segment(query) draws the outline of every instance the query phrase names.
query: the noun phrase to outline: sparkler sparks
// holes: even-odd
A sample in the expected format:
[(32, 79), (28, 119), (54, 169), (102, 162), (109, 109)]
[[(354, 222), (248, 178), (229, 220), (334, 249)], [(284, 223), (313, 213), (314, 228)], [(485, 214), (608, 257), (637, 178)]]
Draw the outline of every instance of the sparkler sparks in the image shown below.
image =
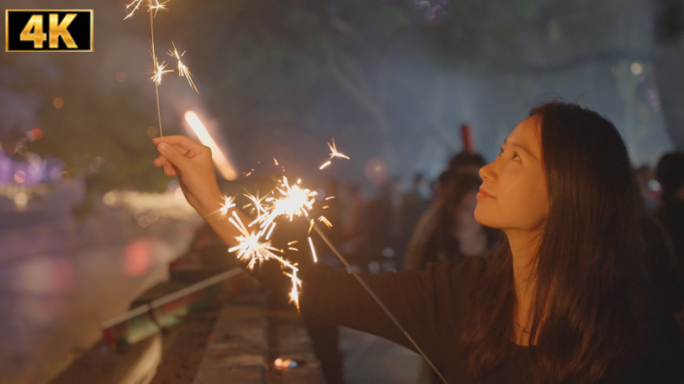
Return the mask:
[(263, 242), (259, 239), (263, 236), (263, 232), (250, 233), (239, 218), (234, 210), (229, 220), (237, 229), (242, 234), (235, 237), (239, 241), (238, 245), (229, 249), (230, 253), (237, 251), (237, 259), (249, 261), (247, 268), (252, 269), (258, 263), (271, 259), (276, 260), (285, 266), (293, 270), (298, 270), (293, 264), (273, 252), (282, 252), (282, 250), (276, 248), (271, 245), (269, 241)]
[(332, 144), (328, 143), (329, 149), (330, 147), (331, 153), (330, 158), (339, 157), (347, 159), (351, 159), (349, 157), (337, 151), (337, 150), (334, 139), (332, 139)]
[(332, 228), (333, 225), (332, 224), (328, 219), (323, 216), (320, 216), (318, 219), (319, 221), (324, 223), (328, 228)]
[(261, 242), (260, 239), (263, 235), (263, 230), (255, 233), (250, 233), (238, 216), (236, 211), (232, 211), (232, 216), (228, 219), (239, 231), (240, 235), (235, 237), (239, 244), (229, 249), (229, 253), (237, 251), (237, 259), (248, 261), (247, 268), (252, 269), (256, 265), (270, 259), (276, 260), (284, 266), (289, 268), (292, 272), (291, 274), (283, 273), (292, 279), (292, 289), (290, 293), (290, 301), (294, 303), (299, 311), (299, 294), (298, 289), (301, 288), (301, 281), (297, 276), (298, 267), (273, 252), (283, 252), (271, 245), (270, 241)]
[[(154, 11), (154, 16), (156, 16), (156, 13), (161, 10), (167, 10), (165, 4), (169, 1), (165, 1), (161, 3), (157, 0), (148, 0), (148, 11), (150, 12)], [(126, 9), (130, 11), (124, 19), (125, 20), (133, 16), (140, 6), (144, 0), (133, 0), (131, 3), (127, 4)]]
[(237, 205), (233, 202), (235, 201), (235, 196), (231, 196), (223, 195), (222, 197), (223, 201), (224, 199), (222, 207), (216, 212), (219, 216), (220, 218), (224, 218), (228, 215), (229, 209), (234, 207)]
[(199, 95), (199, 93), (192, 79), (191, 74), (187, 66), (181, 62), (181, 57), (185, 55), (185, 51), (179, 54), (174, 42), (172, 42), (173, 47), (173, 51), (169, 50), (169, 55), (177, 58), (178, 62), (178, 72), (179, 76), (186, 78), (191, 88), (195, 90)]
[(157, 85), (161, 85), (162, 80), (162, 76), (166, 73), (172, 72), (172, 70), (169, 70), (165, 69), (167, 65), (165, 62), (159, 63), (155, 56), (154, 61), (155, 68), (153, 74), (151, 78), (151, 80)]
[(143, 0), (133, 0), (131, 3), (127, 4), (126, 8), (127, 10), (131, 8), (132, 7), (133, 8), (127, 15), (124, 19), (124, 20), (129, 18), (133, 16), (133, 14), (137, 11), (141, 4)]
[(157, 12), (163, 10), (168, 10), (166, 9), (165, 4), (169, 1), (165, 1), (161, 3), (160, 4), (158, 0), (154, 0), (154, 3), (150, 0), (148, 5), (148, 9), (149, 13), (154, 11), (154, 16), (156, 16)]
[(312, 253), (313, 258), (314, 262), (317, 262), (317, 257), (314, 245), (311, 238), (312, 237), (308, 237), (308, 239)]
[(332, 139), (332, 145), (331, 143), (327, 143), (331, 151), (329, 160), (327, 161), (318, 168), (321, 169), (321, 170), (325, 168), (330, 165), (333, 158), (337, 157), (346, 159), (350, 159), (349, 157), (339, 152), (338, 153), (334, 139)]
[(290, 277), (292, 282), (292, 286), (290, 294), (290, 302), (294, 303), (298, 311), (300, 310), (299, 303), (299, 290), (302, 284), (301, 280), (297, 276), (297, 271), (295, 268), (291, 274), (285, 273), (286, 276)]
[(294, 184), (289, 184), (287, 177), (283, 177), (279, 186), (275, 188), (283, 196), (279, 198), (270, 197), (264, 198), (265, 204), (249, 195), (245, 195), (252, 200), (252, 206), (258, 211), (258, 217), (249, 226), (259, 223), (259, 227), (263, 230), (275, 224), (274, 220), (280, 216), (288, 216), (291, 222), (294, 216), (308, 216), (308, 211), (312, 210), (318, 192), (300, 187), (301, 179)]

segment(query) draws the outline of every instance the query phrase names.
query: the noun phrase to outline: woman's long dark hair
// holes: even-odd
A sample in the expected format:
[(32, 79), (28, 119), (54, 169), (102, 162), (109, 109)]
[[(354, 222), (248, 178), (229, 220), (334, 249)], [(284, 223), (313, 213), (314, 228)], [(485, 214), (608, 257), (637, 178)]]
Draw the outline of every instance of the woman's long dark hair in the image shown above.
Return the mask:
[[(550, 102), (531, 110), (530, 116), (540, 116), (542, 154), (550, 205), (548, 218), (536, 259), (536, 295), (531, 311), (533, 322), (528, 342), (536, 347), (529, 349), (537, 381), (545, 383), (596, 383), (606, 378), (616, 364), (624, 361), (630, 348), (631, 314), (621, 289), (622, 281), (641, 278), (643, 245), (639, 222), (644, 214), (638, 188), (624, 143), (614, 125), (595, 112), (564, 102)], [(510, 247), (506, 241), (488, 265), (479, 288), (473, 297), (474, 314), (463, 330), (464, 351), (473, 374), (480, 375), (502, 363), (511, 351), (515, 298)]]

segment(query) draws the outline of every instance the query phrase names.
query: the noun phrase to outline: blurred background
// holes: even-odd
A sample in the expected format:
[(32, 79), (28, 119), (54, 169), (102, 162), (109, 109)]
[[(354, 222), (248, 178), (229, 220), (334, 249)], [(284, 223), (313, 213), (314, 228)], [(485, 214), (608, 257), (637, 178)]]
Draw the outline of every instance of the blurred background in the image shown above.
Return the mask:
[[(158, 90), (164, 135), (183, 134), (196, 138), (185, 116), (194, 111), (227, 159), (219, 175), (234, 173), (247, 186), (251, 177), (273, 173), (274, 160), (323, 196), (325, 186), (358, 192), (357, 198), (370, 200), (391, 181), (395, 200), (415, 186), (415, 174), (424, 175), (417, 191), (426, 202), (431, 196), (430, 184), (445, 170), (451, 156), (465, 149), (460, 126), (470, 125), (474, 149), (490, 162), (509, 133), (534, 105), (558, 97), (594, 109), (615, 123), (626, 142), (635, 168), (650, 169), (664, 153), (684, 148), (684, 90), (683, 2), (671, 0), (234, 0), (170, 0), (154, 20), (157, 55), (174, 69), (175, 59), (165, 54), (175, 44), (193, 75), (199, 94), (173, 72), (166, 75)], [(89, 53), (0, 53), (0, 383), (44, 383), (62, 370), (73, 358), (99, 338), (101, 322), (126, 310), (133, 297), (166, 277), (166, 265), (186, 248), (201, 220), (186, 203), (176, 183), (152, 165), (157, 152), (150, 139), (159, 135), (154, 84), (150, 80), (152, 68), (149, 16), (143, 9), (126, 21), (125, 0), (62, 0), (57, 4), (43, 0), (2, 0), (5, 9), (94, 9), (94, 51)], [(333, 137), (339, 150), (350, 157), (320, 171)], [(655, 194), (659, 189), (647, 172), (643, 184)]]

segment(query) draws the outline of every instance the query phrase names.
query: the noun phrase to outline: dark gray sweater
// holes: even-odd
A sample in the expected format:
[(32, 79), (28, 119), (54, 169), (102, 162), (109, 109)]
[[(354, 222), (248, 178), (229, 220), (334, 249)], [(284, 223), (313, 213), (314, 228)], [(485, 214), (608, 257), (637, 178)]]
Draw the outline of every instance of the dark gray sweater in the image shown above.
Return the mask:
[[(512, 352), (508, 360), (483, 378), (475, 379), (467, 374), (462, 349), (457, 347), (461, 326), (473, 303), (469, 299), (486, 266), (486, 260), (471, 256), (459, 265), (448, 263), (430, 264), (425, 272), (406, 271), (362, 276), (365, 280), (450, 383), (531, 383), (531, 361), (528, 355), (528, 348), (511, 343)], [(300, 300), (301, 310), (328, 320), (382, 337), (412, 349), (414, 348), (351, 274), (320, 264), (306, 264), (299, 273), (303, 286)], [(643, 326), (636, 330), (643, 340), (633, 361), (625, 362), (621, 372), (612, 372), (610, 376), (620, 378), (609, 382), (628, 383), (684, 383), (684, 336), (672, 314), (661, 304), (646, 293), (637, 307), (644, 309), (638, 314)], [(265, 263), (258, 272), (252, 272), (258, 279), (277, 290), (287, 292), (289, 280), (282, 275), (275, 263)]]

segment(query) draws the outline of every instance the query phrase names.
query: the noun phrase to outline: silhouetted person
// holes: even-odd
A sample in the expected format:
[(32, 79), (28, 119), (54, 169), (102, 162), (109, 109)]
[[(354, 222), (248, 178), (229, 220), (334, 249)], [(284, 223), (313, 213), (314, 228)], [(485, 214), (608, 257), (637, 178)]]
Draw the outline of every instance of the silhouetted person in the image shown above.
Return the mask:
[(646, 216), (642, 223), (642, 227), (646, 251), (645, 254), (645, 271), (650, 284), (654, 290), (673, 313), (677, 313), (681, 311), (684, 305), (684, 276), (681, 271), (669, 237), (664, 229), (657, 220), (650, 216)]
[(474, 211), (477, 204), (476, 195), (482, 182), (480, 177), (467, 173), (456, 176), (453, 188), (441, 199), (437, 219), (424, 237), (413, 242), (414, 248), (409, 250), (406, 257), (406, 269), (424, 270), (430, 262), (447, 262), (459, 263), (469, 256), (476, 256), (488, 258), (497, 244), (497, 238), (500, 232), (483, 226), (474, 219)]
[(384, 252), (388, 249), (392, 249), (395, 245), (394, 229), (396, 224), (393, 200), (395, 189), (395, 184), (393, 179), (382, 183), (376, 196), (365, 204), (363, 215), (363, 219), (361, 224), (363, 241), (360, 252), (367, 262), (382, 260)]
[(399, 268), (403, 268), (404, 262), (404, 255), (407, 250), (410, 238), (414, 228), (423, 213), (429, 206), (429, 201), (420, 193), (425, 179), (423, 173), (418, 173), (414, 176), (411, 189), (402, 195), (399, 205), (398, 212), (398, 221), (396, 254), (398, 258), (398, 264)]
[(650, 190), (649, 185), (650, 182), (653, 178), (653, 171), (651, 167), (647, 165), (643, 165), (635, 169), (635, 173), (646, 209), (650, 212), (654, 210), (658, 204), (658, 199), (654, 196), (654, 192)]
[[(428, 208), (424, 211), (414, 227), (407, 248), (407, 252), (413, 253), (415, 250), (424, 248), (421, 244), (425, 242), (428, 237), (431, 230), (436, 224), (441, 214), (446, 203), (443, 201), (455, 187), (455, 181), (461, 174), (471, 174), (478, 178), (479, 169), (486, 164), (484, 158), (477, 153), (461, 152), (453, 157), (449, 163), (448, 169), (439, 176), (436, 191), (436, 195), (431, 202)], [(405, 260), (409, 257), (413, 258), (413, 256), (405, 256)]]

